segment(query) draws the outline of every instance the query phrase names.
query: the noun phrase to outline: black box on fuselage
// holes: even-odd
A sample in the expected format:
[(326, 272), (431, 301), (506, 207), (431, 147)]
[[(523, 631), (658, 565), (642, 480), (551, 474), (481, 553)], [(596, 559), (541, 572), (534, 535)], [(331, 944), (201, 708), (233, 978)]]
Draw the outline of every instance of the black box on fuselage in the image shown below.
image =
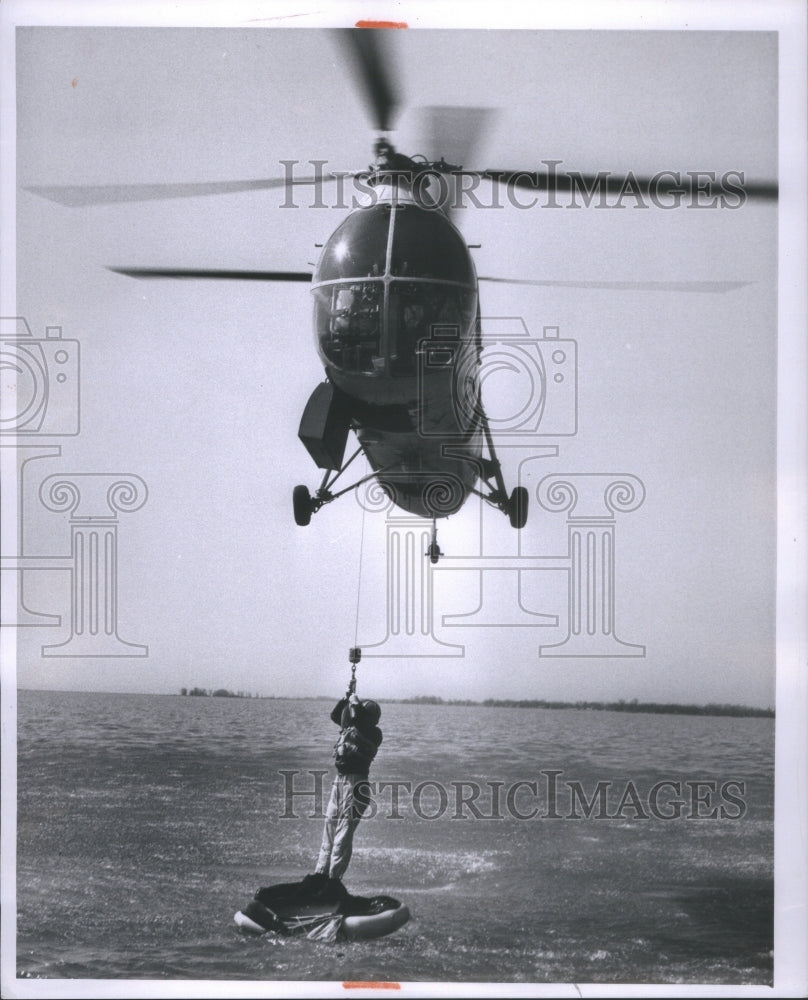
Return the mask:
[(323, 382), (318, 385), (310, 396), (301, 418), (298, 435), (315, 463), (321, 469), (340, 469), (341, 467), (350, 427), (350, 417), (343, 397), (331, 382)]

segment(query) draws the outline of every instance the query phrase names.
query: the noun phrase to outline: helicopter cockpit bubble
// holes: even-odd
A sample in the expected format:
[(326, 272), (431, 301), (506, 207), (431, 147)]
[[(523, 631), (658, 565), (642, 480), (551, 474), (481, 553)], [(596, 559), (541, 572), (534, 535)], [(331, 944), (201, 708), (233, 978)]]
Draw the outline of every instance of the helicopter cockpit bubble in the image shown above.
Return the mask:
[(390, 275), (395, 276), (419, 277), (455, 282), (473, 289), (476, 288), (476, 275), (472, 259), (461, 235), (441, 212), (407, 204), (398, 207), (395, 213), (395, 226), (390, 258)]
[(369, 208), (357, 210), (347, 217), (326, 242), (321, 254), (314, 276), (314, 284), (341, 279), (353, 279), (371, 276), (383, 276), (386, 270), (387, 248), (392, 206), (387, 203), (380, 203)]
[(315, 288), (315, 326), (318, 337), (318, 346), (326, 364), (348, 373), (374, 374), (384, 369), (381, 351), (381, 332), (384, 286), (381, 281), (355, 282), (335, 283)]
[(457, 342), (469, 345), (475, 340), (477, 303), (476, 278), (473, 262), (461, 235), (442, 213), (410, 203), (398, 204), (385, 202), (353, 212), (335, 231), (325, 245), (315, 271), (312, 290), (315, 298), (314, 324), (318, 350), (326, 368), (334, 374), (406, 377), (415, 377), (420, 341), (450, 327)]

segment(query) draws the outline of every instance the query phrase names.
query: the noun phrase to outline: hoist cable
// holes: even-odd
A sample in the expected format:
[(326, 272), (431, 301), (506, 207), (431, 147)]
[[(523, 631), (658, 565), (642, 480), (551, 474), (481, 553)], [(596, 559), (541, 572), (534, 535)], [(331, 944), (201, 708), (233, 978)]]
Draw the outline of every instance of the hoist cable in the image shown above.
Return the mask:
[(362, 514), (360, 540), (359, 559), (357, 585), (356, 610), (355, 623), (354, 647), (358, 647), (358, 629), (360, 606), (362, 567), (366, 509), (365, 505), (362, 503)]

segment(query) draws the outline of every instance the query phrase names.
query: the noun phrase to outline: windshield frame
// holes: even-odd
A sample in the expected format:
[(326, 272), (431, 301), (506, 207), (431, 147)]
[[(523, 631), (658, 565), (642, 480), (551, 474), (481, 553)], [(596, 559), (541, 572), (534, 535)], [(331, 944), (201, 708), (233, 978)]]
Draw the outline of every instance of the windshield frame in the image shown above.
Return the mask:
[[(383, 376), (398, 378), (412, 377), (416, 366), (398, 362), (395, 353), (399, 325), (390, 314), (402, 291), (401, 286), (424, 289), (430, 285), (453, 293), (464, 303), (462, 325), (458, 332), (461, 342), (475, 337), (478, 295), (476, 270), (469, 250), (461, 234), (443, 212), (414, 205), (384, 202), (371, 207), (358, 209), (346, 218), (325, 244), (314, 273), (312, 292), (315, 298), (314, 324), (317, 349), (325, 365), (348, 375)], [(333, 286), (340, 286), (338, 293), (347, 288), (365, 286), (380, 283), (383, 287), (377, 355), (347, 368), (336, 362), (333, 308), (327, 316), (323, 313), (326, 290), (330, 301), (336, 301)], [(415, 273), (402, 273), (401, 256), (395, 243), (400, 219), (407, 217), (407, 239), (411, 247), (429, 257), (429, 251), (423, 249), (431, 234), (439, 234), (444, 247), (451, 245), (453, 277)], [(354, 226), (358, 237), (368, 240), (365, 224), (372, 228), (382, 214), (387, 222), (387, 233), (382, 230), (370, 234), (370, 240), (377, 240), (377, 252), (367, 254), (362, 264), (370, 265), (371, 273), (362, 274), (343, 266), (335, 269), (343, 273), (335, 274), (332, 266), (334, 250)], [(428, 217), (441, 221), (423, 226), (421, 234), (417, 232), (420, 222), (412, 227), (410, 221)], [(381, 256), (378, 249), (384, 239), (385, 245), (383, 273), (378, 273)], [(346, 245), (346, 256), (357, 256)], [(430, 263), (435, 265), (434, 246), (429, 246), (433, 253)], [(419, 217), (412, 213), (426, 213)]]

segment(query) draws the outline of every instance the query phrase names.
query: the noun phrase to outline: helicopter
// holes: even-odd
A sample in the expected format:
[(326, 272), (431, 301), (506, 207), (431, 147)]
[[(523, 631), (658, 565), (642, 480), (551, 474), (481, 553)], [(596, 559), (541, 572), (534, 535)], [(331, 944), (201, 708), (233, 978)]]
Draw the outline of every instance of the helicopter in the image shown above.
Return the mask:
[[(327, 378), (312, 393), (302, 416), (298, 435), (324, 476), (314, 496), (304, 484), (292, 490), (295, 524), (306, 527), (319, 508), (374, 478), (397, 508), (432, 521), (432, 538), (426, 553), (434, 564), (442, 554), (437, 542), (437, 519), (456, 513), (472, 493), (506, 514), (515, 529), (525, 527), (529, 494), (523, 485), (507, 490), (482, 399), (480, 377), (482, 342), (477, 276), (473, 259), (445, 204), (430, 194), (431, 180), (463, 171), (461, 166), (397, 153), (387, 136), (397, 98), (378, 30), (349, 29), (336, 32), (345, 52), (352, 58), (379, 135), (374, 146), (375, 159), (368, 172), (358, 174), (372, 194), (371, 204), (355, 208), (325, 242), (312, 277), (315, 342)], [(334, 484), (361, 452), (374, 471), (335, 493)], [(352, 430), (360, 447), (345, 461), (347, 437)]]
[[(294, 522), (303, 527), (325, 505), (375, 478), (394, 504), (409, 513), (432, 520), (432, 541), (426, 554), (436, 563), (441, 554), (437, 541), (437, 520), (455, 514), (473, 494), (504, 513), (517, 530), (527, 524), (528, 491), (519, 485), (508, 493), (481, 396), (480, 373), (483, 347), (478, 289), (480, 282), (469, 247), (452, 220), (451, 208), (438, 198), (424, 197), (424, 178), (471, 175), (536, 191), (545, 183), (560, 192), (569, 178), (544, 178), (537, 172), (491, 170), (471, 171), (458, 164), (407, 156), (396, 150), (388, 139), (397, 98), (383, 44), (384, 30), (357, 28), (334, 32), (357, 69), (356, 77), (371, 108), (374, 129), (379, 132), (370, 169), (356, 173), (373, 195), (369, 205), (356, 208), (324, 242), (314, 271), (232, 271), (114, 267), (109, 269), (130, 277), (203, 278), (309, 282), (313, 299), (315, 347), (325, 370), (325, 380), (315, 387), (301, 417), (298, 436), (324, 477), (313, 495), (304, 484), (292, 489)], [(60, 199), (52, 188), (37, 191), (67, 204), (189, 195), (288, 186), (289, 177), (273, 180), (179, 185), (132, 185), (126, 194), (119, 187), (71, 201), (69, 191)], [(361, 452), (373, 471), (350, 485), (336, 490), (338, 480)], [(354, 432), (359, 448), (345, 461), (348, 434)], [(518, 284), (544, 285), (551, 282), (516, 280)], [(608, 184), (620, 186), (623, 180), (611, 177)], [(593, 178), (578, 178), (590, 186)]]
[[(442, 554), (437, 542), (437, 519), (458, 512), (472, 492), (507, 515), (513, 528), (522, 529), (527, 521), (528, 493), (522, 485), (507, 491), (481, 395), (480, 372), (482, 344), (477, 275), (469, 249), (444, 204), (430, 196), (428, 179), (462, 171), (461, 165), (411, 158), (396, 151), (386, 136), (396, 99), (378, 32), (354, 28), (339, 35), (355, 65), (380, 135), (374, 146), (375, 160), (364, 179), (374, 196), (370, 205), (354, 209), (324, 244), (312, 278), (316, 346), (328, 378), (313, 391), (300, 422), (299, 436), (324, 476), (313, 498), (305, 484), (292, 490), (295, 523), (304, 527), (322, 506), (374, 477), (397, 508), (432, 520), (432, 539), (426, 554), (434, 564)], [(333, 485), (360, 452), (366, 456), (373, 473), (335, 494)], [(353, 431), (360, 446), (346, 462), (343, 458), (349, 429)]]
[[(468, 247), (448, 216), (416, 195), (419, 179), (438, 165), (397, 154), (386, 138), (376, 142), (376, 162), (366, 181), (376, 189), (373, 205), (355, 209), (325, 242), (312, 281), (316, 346), (328, 379), (313, 391), (301, 420), (299, 436), (325, 476), (314, 496), (301, 484), (292, 491), (296, 524), (306, 526), (317, 509), (360, 484), (333, 493), (332, 486), (361, 450), (374, 471), (359, 483), (374, 477), (397, 507), (433, 521), (457, 512), (472, 492), (507, 515), (513, 528), (521, 529), (527, 521), (528, 490), (518, 485), (508, 494), (480, 393), (481, 329), (476, 271)], [(344, 454), (349, 429), (354, 432), (360, 448), (345, 463)], [(429, 554), (434, 562), (439, 554), (434, 532)]]

